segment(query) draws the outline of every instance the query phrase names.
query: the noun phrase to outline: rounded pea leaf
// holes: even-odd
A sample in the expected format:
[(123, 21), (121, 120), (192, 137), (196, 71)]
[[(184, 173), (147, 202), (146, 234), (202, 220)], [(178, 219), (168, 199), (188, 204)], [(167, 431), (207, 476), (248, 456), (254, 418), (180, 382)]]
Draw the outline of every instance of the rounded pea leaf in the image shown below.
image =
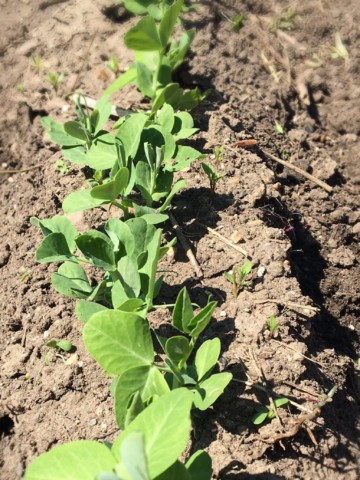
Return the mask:
[(116, 266), (115, 261), (115, 256), (112, 243), (107, 236), (95, 230), (91, 230), (86, 233), (77, 237), (76, 243), (80, 251), (88, 258), (90, 258), (93, 264), (107, 271), (115, 270)]
[(93, 356), (108, 375), (122, 375), (126, 370), (139, 366), (147, 366), (152, 365), (154, 358), (153, 346), (149, 327), (148, 323), (141, 317), (133, 313), (123, 312), (115, 310), (109, 310), (96, 313), (85, 324), (83, 332), (85, 344), (89, 352)]
[(55, 232), (50, 234), (45, 237), (36, 252), (36, 260), (41, 263), (61, 262), (69, 259), (73, 256), (69, 248), (67, 241), (65, 237), (62, 233)]
[(99, 207), (105, 203), (109, 202), (99, 199), (97, 199), (91, 196), (91, 191), (88, 189), (84, 190), (79, 190), (71, 193), (65, 197), (62, 206), (64, 213), (73, 213), (94, 208)]
[(83, 268), (75, 262), (64, 262), (59, 268), (57, 272), (52, 274), (51, 277), (52, 283), (56, 291), (71, 298), (87, 298), (92, 293), (93, 289), (90, 285), (86, 274)]
[(189, 438), (191, 425), (190, 414), (193, 398), (193, 394), (188, 390), (184, 388), (178, 388), (160, 397), (138, 415), (115, 441), (112, 447), (112, 452), (118, 460), (121, 460), (121, 446), (128, 436), (134, 432), (142, 432), (144, 436), (145, 450), (150, 478), (155, 478), (167, 469), (174, 464), (185, 448)]
[(99, 185), (91, 189), (91, 196), (96, 199), (107, 200), (113, 202), (123, 191), (126, 187), (128, 183), (129, 177), (129, 170), (125, 167), (119, 169), (114, 178), (114, 179), (102, 185)]
[(146, 16), (139, 21), (135, 26), (128, 31), (124, 37), (125, 44), (129, 49), (139, 51), (155, 51), (162, 50), (163, 46), (160, 40), (156, 24), (153, 18), (149, 16)]
[(109, 448), (104, 445), (94, 441), (81, 441), (71, 442), (54, 448), (48, 452), (41, 455), (34, 460), (26, 470), (24, 480), (94, 480), (102, 471), (112, 471), (116, 463), (115, 459)]
[(219, 337), (214, 339), (205, 341), (196, 352), (195, 361), (195, 366), (196, 368), (198, 381), (203, 380), (205, 376), (207, 376), (215, 366), (220, 354), (221, 344)]
[(204, 411), (212, 405), (223, 392), (226, 386), (228, 385), (232, 378), (232, 374), (228, 372), (224, 372), (215, 374), (206, 380), (200, 383), (200, 388), (194, 392), (195, 397), (194, 399), (194, 403), (197, 408)]

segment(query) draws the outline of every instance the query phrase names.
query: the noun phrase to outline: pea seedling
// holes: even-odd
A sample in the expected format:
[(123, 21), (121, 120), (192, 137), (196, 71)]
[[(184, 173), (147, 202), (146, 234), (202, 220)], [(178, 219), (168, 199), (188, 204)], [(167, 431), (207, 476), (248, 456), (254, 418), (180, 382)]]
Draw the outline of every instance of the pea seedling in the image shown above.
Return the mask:
[(339, 33), (337, 32), (335, 36), (335, 47), (332, 48), (331, 54), (331, 58), (334, 59), (341, 58), (346, 61), (348, 61), (349, 57), (349, 53), (342, 41)]
[(40, 69), (41, 69), (42, 61), (40, 57), (36, 55), (32, 56), (32, 66), (37, 73), (39, 73)]
[(232, 30), (235, 32), (237, 32), (243, 27), (245, 18), (244, 14), (240, 13), (237, 13), (232, 19)]
[(252, 264), (250, 260), (247, 260), (244, 264), (236, 269), (235, 268), (230, 272), (225, 272), (224, 276), (226, 280), (230, 282), (233, 286), (233, 292), (234, 298), (237, 298), (241, 290), (253, 282), (250, 280), (246, 280), (247, 275), (251, 272)]
[(212, 194), (215, 194), (216, 186), (219, 180), (223, 178), (226, 174), (222, 174), (216, 170), (213, 166), (207, 163), (203, 162), (201, 165), (209, 180), (210, 184), (210, 189)]
[(58, 74), (53, 72), (49, 72), (47, 77), (50, 84), (54, 89), (57, 92), (59, 85), (64, 81), (65, 75), (62, 71), (60, 74)]
[[(251, 422), (255, 425), (260, 425), (267, 420), (271, 420), (275, 418), (276, 414), (274, 410), (273, 409), (269, 409), (263, 405), (259, 405), (254, 408), (257, 412), (253, 417)], [(287, 404), (289, 401), (286, 397), (281, 397), (274, 399), (275, 408), (278, 408), (282, 406)]]
[(270, 334), (270, 338), (272, 338), (277, 329), (278, 329), (279, 323), (276, 318), (275, 315), (271, 315), (268, 321), (268, 325)]

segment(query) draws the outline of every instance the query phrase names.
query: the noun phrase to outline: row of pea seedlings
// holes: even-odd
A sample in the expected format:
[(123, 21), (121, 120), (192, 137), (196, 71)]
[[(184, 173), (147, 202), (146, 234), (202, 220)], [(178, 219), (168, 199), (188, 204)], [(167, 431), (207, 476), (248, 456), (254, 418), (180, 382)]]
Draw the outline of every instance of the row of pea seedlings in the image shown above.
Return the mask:
[[(56, 262), (61, 264), (57, 272), (52, 274), (53, 287), (60, 293), (77, 299), (76, 314), (84, 324), (83, 334), (86, 347), (107, 374), (113, 377), (112, 393), (114, 397), (116, 421), (122, 432), (110, 448), (94, 441), (70, 442), (38, 457), (27, 469), (25, 479), (62, 478), (72, 472), (77, 479), (80, 462), (83, 479), (138, 479), (196, 478), (211, 480), (211, 460), (205, 452), (199, 450), (183, 464), (177, 460), (189, 440), (191, 408), (204, 410), (214, 403), (231, 379), (231, 373), (212, 373), (220, 354), (220, 342), (217, 338), (206, 341), (196, 350), (196, 341), (211, 319), (216, 303), (209, 301), (205, 307), (195, 312), (186, 288), (179, 293), (173, 310), (172, 324), (181, 334), (164, 338), (151, 331), (146, 317), (161, 287), (162, 278), (157, 278), (158, 263), (175, 241), (162, 246), (162, 230), (155, 226), (166, 221), (172, 198), (184, 185), (183, 179), (173, 184), (174, 172), (179, 172), (202, 155), (194, 149), (177, 143), (196, 132), (191, 115), (183, 111), (175, 113), (174, 106), (167, 102), (166, 91), (174, 91), (173, 84), (169, 83), (156, 91), (152, 110), (148, 113), (138, 112), (120, 120), (113, 125), (116, 135), (102, 129), (110, 116), (109, 88), (90, 115), (78, 102), (77, 109), (79, 120), (62, 125), (50, 119), (43, 119), (52, 140), (62, 145), (64, 157), (73, 162), (90, 167), (95, 172), (88, 188), (73, 192), (64, 199), (63, 210), (68, 213), (109, 205), (122, 209), (122, 219), (113, 218), (107, 221), (102, 231), (92, 230), (79, 234), (68, 218), (59, 215), (47, 220), (32, 219), (32, 223), (40, 227), (45, 236), (36, 253), (37, 261), (47, 263)], [(163, 18), (158, 24), (150, 15), (145, 17), (124, 36), (127, 45), (137, 36), (144, 38), (143, 27), (155, 26), (160, 38), (161, 29), (180, 13), (182, 2), (177, 1), (165, 11)], [(91, 285), (86, 274), (86, 264), (102, 271), (102, 277), (96, 285)], [(163, 351), (162, 362), (157, 362), (153, 340), (155, 336)], [(129, 70), (142, 71), (138, 61)], [(189, 95), (178, 87), (181, 98)], [(172, 21), (167, 43), (176, 22)], [(163, 61), (164, 51), (158, 56)]]

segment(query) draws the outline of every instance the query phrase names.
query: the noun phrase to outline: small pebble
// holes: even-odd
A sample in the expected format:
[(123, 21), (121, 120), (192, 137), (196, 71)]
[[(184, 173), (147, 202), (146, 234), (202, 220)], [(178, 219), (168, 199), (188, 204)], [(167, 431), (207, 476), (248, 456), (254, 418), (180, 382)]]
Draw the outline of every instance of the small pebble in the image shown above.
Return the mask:
[(257, 276), (258, 278), (262, 278), (264, 275), (266, 271), (265, 267), (264, 266), (260, 266), (257, 271)]
[(88, 424), (90, 426), (95, 426), (97, 424), (97, 420), (98, 419), (94, 418), (90, 420), (89, 419)]
[(220, 317), (226, 317), (226, 312), (225, 311), (221, 311), (220, 313)]
[(49, 330), (46, 330), (45, 332), (44, 330), (43, 337), (45, 339), (49, 338), (50, 334)]
[(8, 177), (8, 181), (9, 183), (13, 183), (14, 182), (14, 178), (12, 177)]
[(102, 423), (100, 426), (101, 430), (106, 431), (108, 427), (106, 423)]

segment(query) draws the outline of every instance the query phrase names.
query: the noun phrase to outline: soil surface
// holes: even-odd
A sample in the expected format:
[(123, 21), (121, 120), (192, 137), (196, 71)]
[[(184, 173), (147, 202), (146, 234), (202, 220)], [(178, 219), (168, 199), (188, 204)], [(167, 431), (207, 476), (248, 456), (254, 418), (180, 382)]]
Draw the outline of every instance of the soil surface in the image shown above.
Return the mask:
[[(359, 271), (360, 109), (360, 13), (358, 0), (331, 2), (327, 0), (301, 1), (288, 1), (202, 1), (196, 12), (185, 16), (185, 24), (198, 30), (188, 63), (178, 72), (178, 80), (186, 87), (198, 86), (212, 92), (193, 113), (200, 132), (194, 142), (214, 162), (213, 149), (224, 144), (223, 159), (217, 166), (225, 175), (212, 195), (199, 161), (185, 175), (188, 187), (175, 198), (173, 212), (192, 246), (204, 276), (200, 280), (179, 244), (175, 257), (164, 260), (165, 282), (158, 303), (171, 303), (184, 284), (189, 288), (193, 300), (203, 305), (209, 293), (219, 302), (215, 316), (203, 339), (219, 336), (224, 346), (219, 369), (231, 371), (235, 379), (209, 412), (195, 412), (192, 449), (204, 448), (212, 455), (215, 479), (359, 479), (359, 340), (360, 278)], [(73, 301), (57, 294), (50, 284), (51, 267), (35, 263), (34, 253), (42, 235), (28, 222), (31, 216), (46, 218), (61, 212), (61, 199), (84, 182), (84, 173), (71, 165), (65, 175), (56, 167), (61, 153), (45, 136), (39, 120), (46, 115), (62, 120), (74, 118), (74, 109), (66, 95), (75, 89), (97, 99), (115, 76), (105, 65), (111, 55), (118, 54), (122, 72), (132, 59), (122, 43), (122, 36), (135, 21), (107, 0), (20, 0), (15, 10), (12, 2), (1, 0), (0, 75), (0, 184), (2, 225), (0, 232), (1, 305), (0, 342), (1, 368), (0, 393), (0, 479), (18, 479), (35, 456), (60, 443), (83, 438), (112, 441), (117, 434), (108, 380), (83, 348), (80, 322), (75, 318)], [(235, 298), (223, 273), (243, 264), (246, 258), (239, 247), (252, 258), (252, 283)], [(294, 403), (278, 409), (278, 417), (257, 427), (251, 422), (257, 407), (277, 395), (284, 395)], [(147, 108), (140, 95), (131, 87), (114, 96), (113, 103), (125, 109)], [(332, 188), (331, 192), (269, 158), (269, 153), (311, 173)], [(75, 352), (58, 355), (45, 344), (50, 339), (69, 339), (77, 347)], [(108, 214), (100, 211), (75, 218), (82, 229), (97, 226)], [(171, 313), (165, 307), (150, 315), (155, 329), (165, 329)], [(55, 91), (48, 81), (48, 72), (65, 73), (64, 80)], [(332, 58), (338, 33), (349, 56)], [(246, 15), (241, 29), (234, 32), (231, 19), (240, 12)], [(335, 385), (338, 391), (319, 411), (317, 404)], [(280, 324), (273, 336), (269, 333), (268, 320), (274, 314)], [(291, 17), (290, 30), (280, 28), (284, 16)], [(275, 132), (276, 121), (285, 129), (283, 134)], [(35, 55), (42, 60), (38, 69), (32, 59)], [(169, 224), (166, 234), (170, 239), (175, 234)]]

